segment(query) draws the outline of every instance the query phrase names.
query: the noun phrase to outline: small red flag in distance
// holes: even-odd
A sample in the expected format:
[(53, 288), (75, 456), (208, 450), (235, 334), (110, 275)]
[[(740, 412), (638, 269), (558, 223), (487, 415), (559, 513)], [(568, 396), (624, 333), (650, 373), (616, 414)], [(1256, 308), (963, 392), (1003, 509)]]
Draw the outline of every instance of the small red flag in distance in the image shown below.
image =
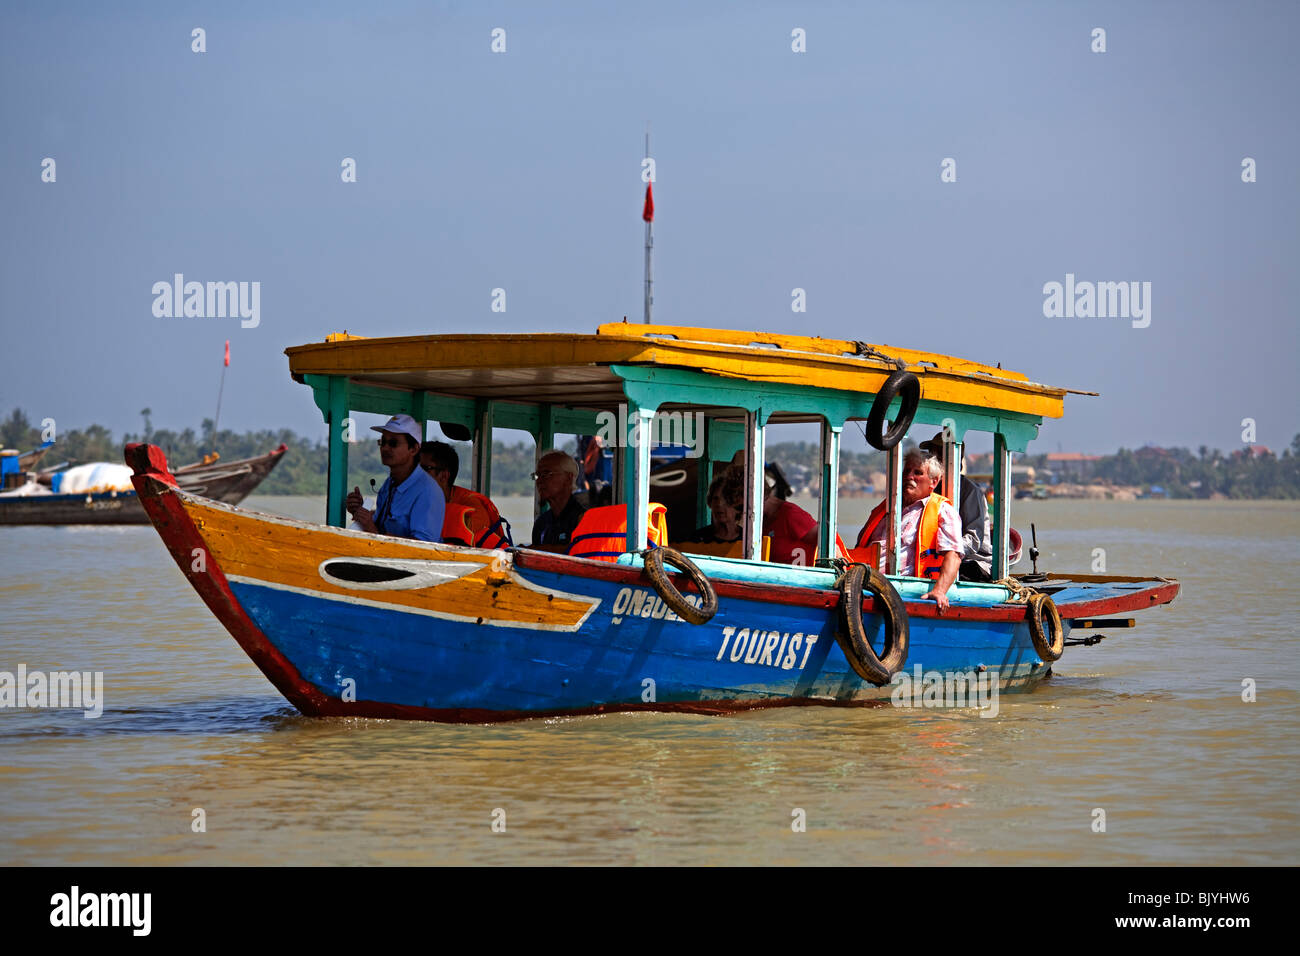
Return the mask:
[(229, 340), (225, 340), (225, 346), (224, 365), (228, 367), (230, 363), (230, 347)]
[(654, 203), (652, 191), (652, 183), (647, 182), (647, 187), (643, 212), (643, 220), (647, 222), (652, 222), (654, 218)]

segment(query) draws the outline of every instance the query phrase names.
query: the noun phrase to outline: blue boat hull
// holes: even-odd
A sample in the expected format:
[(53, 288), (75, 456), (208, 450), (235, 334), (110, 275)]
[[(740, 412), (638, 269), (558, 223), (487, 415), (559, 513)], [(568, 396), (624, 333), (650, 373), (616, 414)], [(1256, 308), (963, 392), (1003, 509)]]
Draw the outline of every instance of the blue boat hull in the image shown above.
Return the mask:
[[(869, 685), (853, 671), (836, 640), (837, 611), (721, 596), (717, 615), (704, 626), (673, 619), (652, 588), (517, 568), (516, 573), (539, 588), (594, 597), (600, 603), (576, 631), (539, 630), (444, 620), (248, 582), (231, 582), (232, 590), (249, 617), (299, 673), (325, 696), (439, 711), (473, 709), (515, 714), (731, 701), (751, 705), (796, 701), (865, 701), (889, 697), (892, 688)], [(913, 619), (908, 667), (951, 673), (986, 670), (997, 673), (1000, 689), (1028, 688), (1046, 673), (1024, 623)], [(868, 633), (879, 632), (879, 617), (864, 617)]]

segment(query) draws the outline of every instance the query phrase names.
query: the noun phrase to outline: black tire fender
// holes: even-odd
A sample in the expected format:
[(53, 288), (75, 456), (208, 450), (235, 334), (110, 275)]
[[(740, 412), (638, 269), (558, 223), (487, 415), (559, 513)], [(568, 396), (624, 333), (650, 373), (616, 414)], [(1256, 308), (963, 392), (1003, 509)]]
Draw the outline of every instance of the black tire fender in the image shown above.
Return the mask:
[[(868, 417), (865, 432), (868, 443), (878, 450), (888, 451), (900, 442), (910, 427), (917, 410), (921, 391), (919, 379), (914, 373), (898, 370), (889, 376), (875, 397)], [(886, 414), (890, 405), (901, 392), (902, 396), (900, 411), (887, 433), (883, 429)]]
[[(1040, 592), (1032, 595), (1029, 599), (1027, 617), (1031, 637), (1035, 651), (1041, 659), (1047, 662), (1054, 662), (1062, 656), (1064, 645), (1064, 627), (1058, 610), (1049, 595)], [(1051, 634), (1050, 641), (1048, 635), (1049, 629)]]
[[(718, 610), (718, 600), (716, 592), (709, 580), (695, 564), (675, 549), (663, 546), (650, 549), (645, 553), (644, 568), (655, 590), (667, 606), (682, 619), (692, 624), (701, 625), (711, 620)], [(665, 564), (672, 566), (685, 574), (704, 599), (698, 609), (678, 590), (665, 570)]]
[[(863, 679), (877, 686), (883, 686), (891, 682), (894, 673), (902, 669), (906, 662), (909, 644), (909, 623), (905, 605), (890, 581), (875, 569), (863, 564), (853, 564), (840, 579), (840, 626), (837, 630), (837, 641), (855, 672)], [(867, 639), (862, 618), (863, 588), (874, 596), (877, 611), (883, 619), (883, 656), (878, 656)]]

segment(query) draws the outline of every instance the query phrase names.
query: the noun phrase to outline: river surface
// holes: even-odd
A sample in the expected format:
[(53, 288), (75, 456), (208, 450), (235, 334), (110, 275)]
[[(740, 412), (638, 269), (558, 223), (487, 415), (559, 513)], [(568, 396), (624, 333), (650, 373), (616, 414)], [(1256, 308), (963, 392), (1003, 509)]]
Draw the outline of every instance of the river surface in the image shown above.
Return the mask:
[[(1072, 647), (1033, 694), (1002, 695), (994, 719), (971, 709), (791, 707), (718, 717), (642, 713), (476, 725), (301, 717), (276, 693), (192, 591), (151, 527), (0, 527), (0, 671), (102, 671), (104, 704), (97, 720), (74, 710), (0, 708), (0, 864), (1156, 864), (1295, 864), (1299, 861), (1300, 656), (1296, 652), (1300, 563), (1300, 507), (1294, 503), (1017, 501), (1015, 527), (1037, 523), (1043, 569), (1086, 571), (1103, 558), (1107, 572), (1176, 576), (1183, 591), (1172, 605), (1137, 614), (1138, 626), (1092, 647)], [(318, 519), (324, 507), (312, 499), (253, 497), (245, 506)], [(872, 501), (842, 501), (845, 538), (854, 532)], [(527, 501), (504, 499), (503, 509), (527, 535)], [(1248, 680), (1257, 699), (1242, 700)]]

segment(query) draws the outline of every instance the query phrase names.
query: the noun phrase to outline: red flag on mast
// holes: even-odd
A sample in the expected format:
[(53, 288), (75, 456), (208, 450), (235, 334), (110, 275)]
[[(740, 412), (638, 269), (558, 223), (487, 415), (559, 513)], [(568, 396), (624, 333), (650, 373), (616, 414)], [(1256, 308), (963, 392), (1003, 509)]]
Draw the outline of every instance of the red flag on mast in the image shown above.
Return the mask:
[(230, 363), (230, 349), (229, 340), (225, 340), (225, 345), (224, 366), (228, 367)]
[(647, 222), (652, 222), (654, 218), (654, 204), (652, 192), (652, 183), (647, 181), (647, 187), (643, 212), (643, 220)]

